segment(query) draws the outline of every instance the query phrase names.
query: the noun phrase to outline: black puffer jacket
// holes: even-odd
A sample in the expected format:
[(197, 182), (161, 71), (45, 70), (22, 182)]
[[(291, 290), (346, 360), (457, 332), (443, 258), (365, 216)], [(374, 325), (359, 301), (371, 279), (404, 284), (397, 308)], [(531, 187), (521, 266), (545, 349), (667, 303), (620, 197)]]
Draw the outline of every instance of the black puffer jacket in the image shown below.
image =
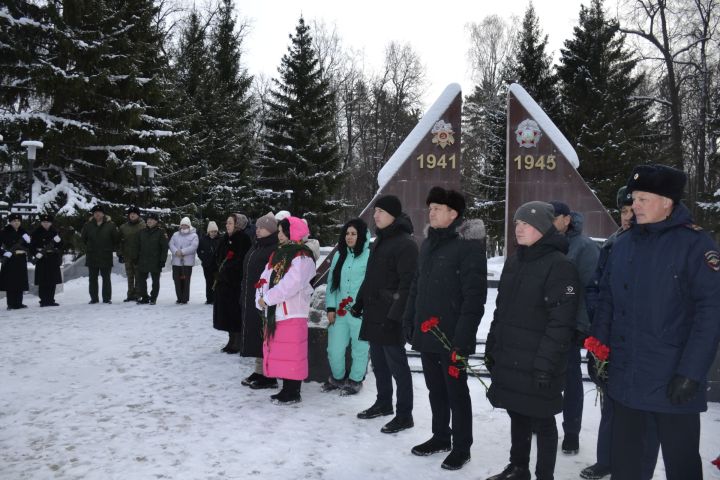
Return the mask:
[(197, 251), (197, 255), (201, 261), (203, 269), (212, 271), (216, 271), (218, 267), (216, 260), (217, 253), (221, 237), (217, 235), (215, 238), (211, 238), (208, 234), (204, 234), (200, 239)]
[[(580, 285), (577, 269), (566, 256), (568, 242), (566, 238), (552, 230), (531, 247), (518, 247), (517, 252), (505, 262), (499, 285), (496, 308), (486, 346), (486, 353), (494, 362), (491, 372), (492, 383), (488, 393), (488, 398), (493, 406), (537, 418), (546, 418), (556, 414), (562, 410), (562, 399), (568, 351), (575, 328)], [(551, 375), (551, 384), (549, 388), (540, 390), (534, 383), (534, 374), (537, 370)]]
[(244, 262), (242, 283), (241, 288), (242, 296), (241, 300), (243, 312), (240, 348), (242, 356), (262, 358), (263, 327), (261, 318), (255, 304), (255, 285), (268, 262), (270, 255), (276, 250), (278, 243), (277, 232), (266, 237), (257, 239), (255, 244), (245, 257)]
[(411, 235), (413, 231), (412, 223), (405, 214), (401, 214), (391, 225), (377, 232), (377, 237), (372, 246), (367, 266), (365, 279), (358, 293), (354, 308), (361, 310), (363, 318), (359, 337), (364, 340), (384, 345), (397, 345), (401, 346), (405, 344), (402, 326), (402, 321), (410, 288), (417, 264), (418, 247)]
[[(35, 258), (35, 267), (34, 285), (54, 285), (62, 283), (62, 278), (60, 266), (62, 262), (63, 243), (58, 233), (52, 225), (47, 230), (41, 226), (35, 229), (31, 236), (32, 257)], [(40, 259), (36, 258), (38, 254), (42, 255)]]
[(440, 229), (429, 228), (427, 238), (421, 245), (417, 268), (411, 288), (404, 317), (404, 326), (407, 331), (412, 331), (412, 349), (423, 352), (448, 353), (446, 349), (432, 332), (423, 333), (420, 328), (421, 323), (434, 316), (440, 319), (439, 329), (446, 335), (452, 346), (465, 356), (475, 352), (476, 333), (484, 312), (487, 290), (487, 264), (485, 250), (485, 229), (482, 220), (469, 220), (465, 222), (457, 218), (448, 228)]
[[(243, 273), (243, 264), (244, 258), (251, 246), (251, 241), (246, 234), (241, 231), (235, 231), (231, 236), (224, 235), (219, 244), (217, 260), (219, 267), (215, 289), (215, 300), (213, 306), (213, 327), (219, 330), (231, 332), (240, 332), (242, 319), (241, 290), (241, 285)], [(233, 252), (230, 259), (228, 256), (229, 251)]]

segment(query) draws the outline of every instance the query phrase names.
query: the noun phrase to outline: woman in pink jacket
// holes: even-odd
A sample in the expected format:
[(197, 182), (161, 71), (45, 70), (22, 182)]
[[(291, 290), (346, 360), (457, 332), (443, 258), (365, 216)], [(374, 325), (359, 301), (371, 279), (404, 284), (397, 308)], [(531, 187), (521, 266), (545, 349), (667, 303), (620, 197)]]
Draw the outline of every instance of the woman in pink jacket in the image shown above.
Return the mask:
[(301, 383), (308, 375), (308, 321), (312, 291), (310, 283), (315, 274), (315, 264), (311, 250), (301, 242), (310, 232), (304, 221), (296, 217), (290, 217), (280, 221), (278, 231), (279, 246), (271, 256), (256, 286), (256, 307), (263, 311), (266, 318), (265, 336), (263, 346), (263, 370), (266, 377), (283, 379), (283, 386), (280, 392), (270, 397), (274, 404), (293, 404), (301, 401), (300, 393)]

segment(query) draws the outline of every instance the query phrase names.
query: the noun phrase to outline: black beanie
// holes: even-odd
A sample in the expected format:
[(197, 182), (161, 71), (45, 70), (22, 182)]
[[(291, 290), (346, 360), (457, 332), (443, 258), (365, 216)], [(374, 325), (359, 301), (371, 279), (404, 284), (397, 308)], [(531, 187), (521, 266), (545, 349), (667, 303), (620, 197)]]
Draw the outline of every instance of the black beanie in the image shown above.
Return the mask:
[(532, 201), (526, 203), (519, 207), (514, 215), (513, 220), (528, 223), (544, 235), (553, 227), (553, 222), (555, 218), (553, 206), (549, 203), (538, 201)]
[(434, 186), (429, 192), (426, 201), (426, 205), (433, 203), (445, 205), (454, 210), (458, 213), (458, 216), (462, 216), (466, 207), (466, 203), (462, 194), (454, 190), (447, 190), (438, 186)]
[(640, 191), (652, 193), (672, 199), (674, 203), (678, 203), (682, 197), (687, 177), (684, 172), (668, 166), (662, 165), (639, 165), (634, 168), (628, 181), (626, 193), (630, 195), (635, 191)]
[(402, 213), (402, 206), (399, 198), (393, 195), (386, 195), (381, 197), (375, 202), (374, 207), (379, 208), (385, 211), (392, 216), (396, 218)]

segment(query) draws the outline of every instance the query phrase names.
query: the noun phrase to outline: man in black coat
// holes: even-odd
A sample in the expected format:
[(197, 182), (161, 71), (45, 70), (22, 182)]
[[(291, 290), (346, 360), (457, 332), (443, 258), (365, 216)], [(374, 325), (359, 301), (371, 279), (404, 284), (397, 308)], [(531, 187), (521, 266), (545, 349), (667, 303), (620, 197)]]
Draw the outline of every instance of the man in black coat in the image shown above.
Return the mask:
[[(464, 220), (465, 200), (458, 192), (433, 186), (427, 197), (430, 225), (427, 236), (421, 247), (416, 270), (403, 320), (407, 339), (420, 354), (432, 413), (432, 438), (412, 448), (412, 454), (424, 456), (452, 450), (441, 466), (446, 469), (457, 470), (470, 460), (470, 449), (472, 442), (472, 411), (466, 373), (462, 361), (475, 351), (477, 329), (483, 316), (487, 290), (487, 264), (485, 252), (485, 229), (482, 220)], [(420, 324), (435, 316), (439, 321), (438, 328), (450, 343), (445, 345), (431, 332), (423, 332)], [(448, 373), (451, 366), (457, 368), (458, 377)], [(452, 430), (450, 427), (452, 411)]]
[(48, 214), (41, 214), (40, 219), (41, 224), (31, 235), (32, 254), (36, 264), (34, 282), (38, 287), (41, 307), (60, 306), (54, 300), (56, 285), (62, 283), (62, 276), (60, 268), (62, 261), (62, 253), (63, 243), (57, 231), (52, 225), (53, 217)]
[(215, 221), (209, 221), (207, 228), (207, 233), (200, 238), (198, 247), (197, 254), (201, 262), (205, 280), (206, 289), (206, 304), (214, 304), (214, 291), (213, 287), (218, 268), (218, 264), (216, 260), (217, 252), (220, 241), (218, 227)]
[(0, 234), (0, 252), (2, 264), (0, 271), (0, 291), (6, 291), (7, 310), (27, 308), (22, 302), (23, 292), (29, 290), (27, 264), (31, 238), (21, 225), (22, 221), (21, 214), (13, 213), (8, 216), (8, 223)]
[(412, 415), (413, 400), (412, 379), (406, 356), (402, 319), (417, 262), (418, 248), (411, 235), (413, 231), (412, 223), (407, 215), (403, 214), (400, 199), (391, 195), (386, 195), (375, 201), (373, 217), (377, 228), (377, 238), (372, 246), (365, 277), (352, 310), (352, 315), (363, 318), (359, 338), (370, 342), (370, 355), (376, 379), (377, 398), (373, 406), (359, 413), (357, 418), (366, 419), (393, 414), (392, 399), (393, 391), (392, 378), (397, 382), (397, 408), (396, 417), (380, 429), (384, 433), (394, 433), (414, 426)]
[(517, 251), (505, 263), (500, 280), (494, 317), (486, 344), (485, 364), (491, 373), (492, 382), (487, 395), (493, 407), (506, 409), (511, 420), (511, 440), (510, 463), (501, 474), (493, 476), (487, 480), (531, 480), (529, 465), (533, 426), (537, 432), (537, 461), (535, 473), (538, 480), (554, 479), (558, 434), (554, 416), (562, 410), (562, 394), (566, 373), (567, 355), (575, 329), (580, 284), (576, 268), (567, 257), (568, 240), (553, 227), (554, 214), (553, 207), (549, 203), (534, 201), (520, 206), (514, 216)]

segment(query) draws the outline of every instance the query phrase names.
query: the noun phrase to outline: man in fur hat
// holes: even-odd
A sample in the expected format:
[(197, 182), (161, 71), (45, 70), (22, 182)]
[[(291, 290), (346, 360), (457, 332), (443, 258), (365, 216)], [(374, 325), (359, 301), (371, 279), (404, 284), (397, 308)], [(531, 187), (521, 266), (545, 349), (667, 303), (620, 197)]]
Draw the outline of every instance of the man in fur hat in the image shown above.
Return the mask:
[[(432, 412), (432, 438), (412, 448), (412, 453), (421, 457), (442, 452), (451, 452), (441, 465), (443, 469), (457, 470), (470, 460), (470, 449), (472, 442), (472, 410), (464, 363), (475, 350), (477, 329), (483, 314), (487, 291), (487, 265), (485, 249), (485, 229), (482, 220), (467, 220), (463, 218), (465, 199), (460, 193), (437, 186), (431, 189), (426, 200), (430, 225), (418, 257), (418, 264), (411, 287), (403, 321), (407, 341), (412, 344), (414, 350), (421, 352), (421, 359)], [(438, 319), (438, 328), (447, 338), (450, 344), (445, 346), (432, 332), (424, 331), (421, 325), (433, 317)]]
[(86, 265), (89, 270), (89, 284), (90, 304), (98, 304), (98, 275), (102, 276), (102, 301), (106, 304), (111, 304), (112, 290), (110, 276), (113, 263), (113, 252), (117, 250), (119, 239), (119, 232), (116, 226), (105, 213), (102, 205), (96, 205), (91, 208), (92, 218), (82, 227), (81, 238), (85, 246), (86, 258)]
[(137, 272), (137, 264), (132, 260), (137, 257), (137, 251), (139, 247), (139, 232), (145, 228), (145, 222), (140, 216), (140, 209), (135, 206), (130, 206), (126, 211), (127, 221), (119, 227), (120, 237), (120, 245), (118, 253), (118, 261), (124, 264), (127, 277), (128, 290), (124, 302), (136, 301), (139, 296), (135, 283), (135, 279)]
[(593, 335), (610, 348), (608, 382), (608, 392), (614, 403), (611, 455), (612, 480), (641, 479), (643, 444), (649, 413), (655, 421), (668, 479), (702, 479), (701, 459), (699, 454), (700, 412), (707, 410), (706, 395), (707, 373), (715, 356), (720, 338), (720, 256), (717, 246), (701, 227), (694, 224), (689, 211), (681, 201), (686, 179), (684, 172), (662, 165), (641, 165), (634, 168), (627, 186), (627, 193), (632, 195), (636, 224), (615, 241), (600, 284), (599, 300), (593, 321)]

